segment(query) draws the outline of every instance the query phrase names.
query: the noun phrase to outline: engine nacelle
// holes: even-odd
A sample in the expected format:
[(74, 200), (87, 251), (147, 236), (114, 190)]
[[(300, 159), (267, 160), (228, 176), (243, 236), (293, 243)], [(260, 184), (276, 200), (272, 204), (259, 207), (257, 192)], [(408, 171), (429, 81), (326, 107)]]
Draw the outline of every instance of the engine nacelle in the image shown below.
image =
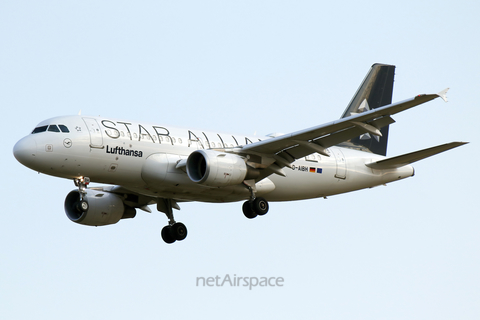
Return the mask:
[(248, 167), (244, 159), (237, 155), (211, 150), (196, 150), (189, 155), (186, 166), (188, 177), (194, 182), (212, 187), (221, 187), (239, 184), (243, 182), (249, 173), (249, 171), (255, 170)]
[(67, 217), (72, 221), (80, 224), (92, 226), (102, 226), (117, 223), (120, 219), (131, 218), (135, 217), (136, 213), (135, 209), (124, 205), (123, 201), (118, 195), (98, 190), (86, 189), (86, 194), (83, 199), (88, 205), (88, 209), (84, 212), (79, 205), (80, 198), (80, 194), (78, 190), (71, 191), (66, 197), (64, 206)]

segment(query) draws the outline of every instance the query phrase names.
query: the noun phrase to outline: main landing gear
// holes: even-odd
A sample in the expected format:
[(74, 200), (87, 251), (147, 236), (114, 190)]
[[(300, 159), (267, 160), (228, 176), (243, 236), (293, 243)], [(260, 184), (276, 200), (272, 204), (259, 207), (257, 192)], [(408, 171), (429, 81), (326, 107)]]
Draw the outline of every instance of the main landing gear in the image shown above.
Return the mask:
[[(168, 244), (172, 244), (176, 241), (180, 241), (185, 239), (187, 235), (187, 228), (183, 223), (174, 221), (173, 208), (180, 209), (175, 200), (160, 198), (157, 203), (157, 211), (164, 212), (169, 220), (168, 225), (163, 228), (161, 232), (162, 239)], [(250, 193), (250, 199), (244, 203), (242, 208), (245, 216), (250, 219), (257, 217), (257, 215), (265, 215), (269, 209), (268, 201), (262, 197), (256, 197), (254, 189), (246, 183), (245, 185)]]
[(242, 209), (244, 214), (247, 218), (252, 219), (260, 215), (260, 216), (264, 215), (268, 212), (269, 208), (269, 204), (268, 204), (267, 200), (262, 197), (255, 197), (254, 190), (250, 187), (248, 187), (249, 190), (251, 195), (250, 200), (245, 202), (243, 205)]
[(157, 203), (157, 210), (164, 212), (167, 216), (169, 220), (169, 224), (162, 229), (161, 234), (163, 240), (168, 244), (174, 243), (176, 240), (180, 241), (185, 239), (187, 235), (187, 228), (183, 223), (174, 221), (173, 210), (173, 206), (176, 206), (176, 203), (173, 202), (172, 199), (163, 199)]

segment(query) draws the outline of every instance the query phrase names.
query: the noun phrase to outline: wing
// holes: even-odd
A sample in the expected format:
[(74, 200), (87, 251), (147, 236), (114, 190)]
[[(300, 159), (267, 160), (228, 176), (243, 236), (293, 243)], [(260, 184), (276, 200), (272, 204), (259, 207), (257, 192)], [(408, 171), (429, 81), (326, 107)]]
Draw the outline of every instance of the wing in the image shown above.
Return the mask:
[(255, 167), (260, 168), (267, 168), (276, 173), (282, 174), (281, 167), (289, 166), (295, 160), (316, 152), (329, 157), (328, 148), (366, 133), (381, 137), (381, 128), (395, 122), (390, 116), (434, 99), (440, 97), (446, 101), (446, 89), (437, 94), (428, 94), (418, 95), (413, 98), (403, 101), (360, 113), (325, 124), (287, 134), (270, 139), (249, 144), (242, 147), (239, 153), (249, 155), (251, 159), (249, 163)]
[(128, 189), (124, 187), (120, 186), (99, 186), (90, 188), (89, 189), (111, 193), (116, 194), (122, 197), (122, 200), (124, 204), (132, 208), (138, 208), (151, 214), (151, 209), (147, 206), (158, 202), (157, 198), (146, 196)]

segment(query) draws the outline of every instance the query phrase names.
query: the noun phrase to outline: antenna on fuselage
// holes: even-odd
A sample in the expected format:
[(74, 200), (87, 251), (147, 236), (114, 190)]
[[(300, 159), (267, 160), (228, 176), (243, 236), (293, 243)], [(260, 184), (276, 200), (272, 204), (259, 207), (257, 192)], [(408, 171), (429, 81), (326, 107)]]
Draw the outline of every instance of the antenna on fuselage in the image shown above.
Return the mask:
[(81, 108), (78, 114), (80, 117), (81, 113)]

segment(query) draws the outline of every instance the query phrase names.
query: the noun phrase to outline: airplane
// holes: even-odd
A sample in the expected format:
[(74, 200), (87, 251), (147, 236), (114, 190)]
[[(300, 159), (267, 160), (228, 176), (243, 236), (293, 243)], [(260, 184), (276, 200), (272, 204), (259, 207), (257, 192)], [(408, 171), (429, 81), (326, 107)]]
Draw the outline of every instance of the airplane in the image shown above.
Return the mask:
[[(138, 209), (151, 213), (150, 205), (156, 204), (157, 210), (166, 214), (169, 223), (161, 230), (162, 239), (169, 244), (186, 239), (187, 227), (174, 219), (173, 209), (180, 210), (179, 203), (196, 201), (216, 203), (245, 201), (242, 207), (244, 215), (250, 219), (267, 214), (270, 201), (289, 201), (325, 197), (395, 182), (415, 175), (412, 163), (462, 145), (468, 142), (453, 142), (393, 157), (386, 157), (389, 125), (395, 122), (391, 116), (439, 97), (447, 102), (446, 89), (437, 94), (421, 94), (409, 99), (392, 104), (395, 65), (377, 64), (372, 66), (339, 120), (286, 134), (271, 134), (262, 138), (187, 128), (179, 128), (157, 124), (78, 115), (57, 117), (40, 122), (31, 133), (17, 142), (13, 149), (14, 156), (21, 164), (40, 173), (73, 180), (76, 188), (67, 194), (64, 204), (66, 215), (72, 221), (82, 225), (99, 226), (114, 224), (123, 219), (134, 218)], [(99, 187), (87, 187), (91, 182), (107, 184)]]

